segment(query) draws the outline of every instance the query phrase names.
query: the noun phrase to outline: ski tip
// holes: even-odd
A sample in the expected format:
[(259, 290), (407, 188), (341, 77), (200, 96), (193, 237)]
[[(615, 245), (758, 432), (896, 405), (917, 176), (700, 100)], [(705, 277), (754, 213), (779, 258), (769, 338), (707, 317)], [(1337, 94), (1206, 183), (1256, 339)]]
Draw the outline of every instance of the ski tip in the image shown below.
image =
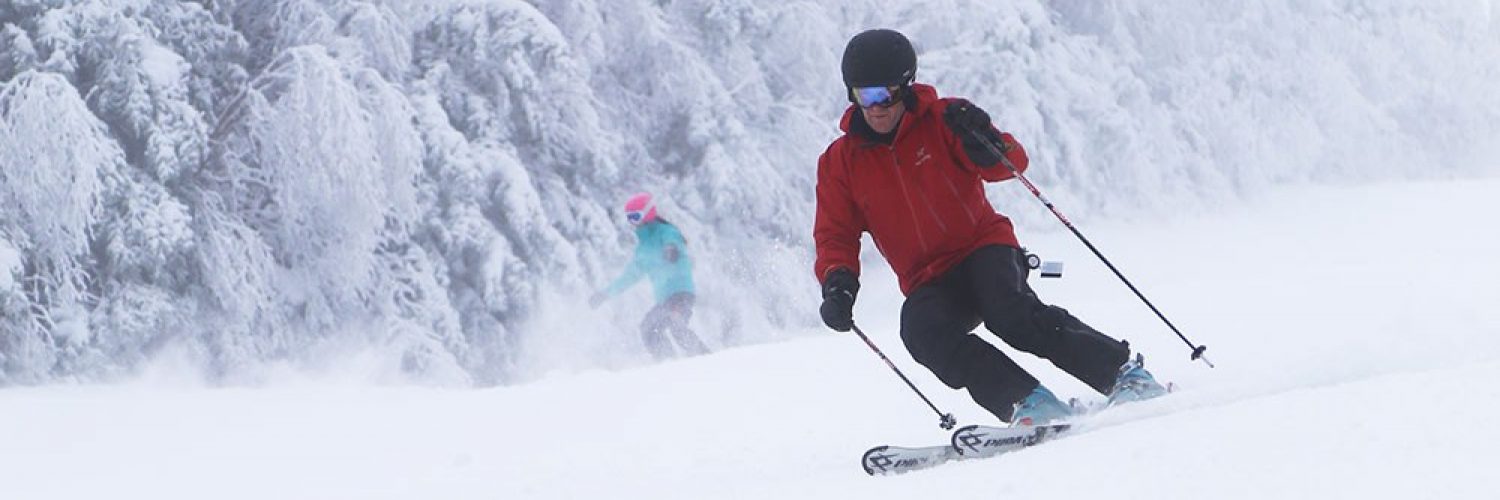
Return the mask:
[(874, 447), (866, 451), (862, 456), (861, 461), (861, 465), (864, 471), (869, 475), (876, 475), (876, 471), (871, 467), (871, 457), (882, 452), (889, 447), (883, 445)]
[(955, 458), (955, 453), (948, 445), (909, 448), (892, 446), (879, 446), (872, 448), (862, 456), (862, 467), (868, 475), (891, 475), (904, 473), (936, 466)]

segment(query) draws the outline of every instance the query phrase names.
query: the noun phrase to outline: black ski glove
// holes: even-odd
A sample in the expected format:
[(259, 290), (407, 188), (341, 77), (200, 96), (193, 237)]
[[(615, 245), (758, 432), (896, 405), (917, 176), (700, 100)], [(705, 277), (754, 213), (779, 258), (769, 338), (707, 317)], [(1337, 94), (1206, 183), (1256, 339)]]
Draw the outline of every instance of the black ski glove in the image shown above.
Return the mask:
[(844, 268), (833, 270), (825, 279), (822, 288), (823, 300), (820, 309), (820, 313), (826, 326), (836, 331), (847, 332), (853, 327), (852, 310), (859, 287), (858, 279), (852, 272)]
[[(1008, 148), (1003, 142), (1000, 135), (992, 126), (989, 115), (982, 109), (966, 100), (956, 99), (950, 102), (944, 112), (944, 120), (950, 128), (961, 140), (966, 154), (973, 163), (979, 167), (990, 168), (999, 164), (1001, 160), (990, 147), (986, 147), (985, 140), (1003, 154)], [(971, 131), (978, 132), (982, 140)]]

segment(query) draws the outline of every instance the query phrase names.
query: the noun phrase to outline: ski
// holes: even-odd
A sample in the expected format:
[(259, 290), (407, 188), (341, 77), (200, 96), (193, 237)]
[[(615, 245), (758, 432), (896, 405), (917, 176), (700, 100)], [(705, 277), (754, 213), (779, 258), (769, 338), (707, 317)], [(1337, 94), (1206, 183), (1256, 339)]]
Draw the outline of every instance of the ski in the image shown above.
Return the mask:
[[(962, 427), (953, 432), (948, 446), (909, 447), (879, 446), (870, 449), (862, 456), (862, 466), (866, 473), (872, 475), (890, 475), (930, 468), (952, 461), (989, 457), (1036, 445), (1073, 430), (1075, 423), (1052, 423), (1038, 426), (1015, 426), (1007, 427), (983, 425), (970, 425)], [(1111, 404), (1107, 401), (1086, 401), (1074, 398), (1067, 402), (1074, 414), (1067, 420), (1074, 422), (1131, 401), (1127, 401)], [(1176, 392), (1179, 388), (1169, 381), (1164, 386), (1168, 394)]]
[(977, 425), (971, 425), (960, 428), (953, 433), (951, 441), (952, 448), (965, 458), (979, 458), (991, 456), (1035, 445), (1050, 439), (1071, 429), (1072, 424), (1047, 424), (1049, 425), (1004, 427)]
[(862, 458), (862, 465), (866, 473), (872, 475), (886, 475), (899, 474), (934, 467), (950, 461), (975, 458), (984, 458), (1036, 445), (1071, 429), (1071, 424), (1051, 424), (1039, 426), (1000, 427), (995, 426), (971, 425), (959, 429), (952, 434), (949, 446), (912, 447), (878, 446), (866, 451)]
[(862, 466), (868, 475), (885, 475), (898, 474), (933, 467), (957, 458), (963, 458), (950, 445), (939, 446), (915, 447), (878, 446), (866, 451), (862, 458)]

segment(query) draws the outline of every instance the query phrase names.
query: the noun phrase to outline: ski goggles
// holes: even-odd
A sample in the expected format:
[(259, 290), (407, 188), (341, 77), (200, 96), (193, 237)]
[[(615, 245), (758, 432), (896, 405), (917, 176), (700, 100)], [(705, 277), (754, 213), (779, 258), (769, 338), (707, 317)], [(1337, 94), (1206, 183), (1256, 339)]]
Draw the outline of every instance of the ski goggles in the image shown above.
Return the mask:
[(655, 204), (649, 201), (645, 206), (635, 209), (626, 211), (625, 215), (628, 222), (634, 225), (638, 225), (642, 223), (655, 208)]
[(854, 102), (863, 108), (871, 108), (875, 107), (886, 108), (892, 106), (902, 98), (904, 85), (888, 86), (858, 87), (851, 88), (851, 93), (854, 98)]

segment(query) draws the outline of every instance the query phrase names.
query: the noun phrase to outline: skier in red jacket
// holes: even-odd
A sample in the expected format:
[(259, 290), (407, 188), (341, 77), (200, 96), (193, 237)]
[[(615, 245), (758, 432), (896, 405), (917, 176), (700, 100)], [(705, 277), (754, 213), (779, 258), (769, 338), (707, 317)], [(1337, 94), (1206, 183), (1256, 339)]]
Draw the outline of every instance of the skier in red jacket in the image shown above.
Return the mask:
[(816, 247), (815, 275), (822, 285), (823, 302), (819, 310), (826, 325), (840, 332), (853, 328), (852, 309), (858, 291), (860, 236), (866, 231), (897, 275), (906, 300), (901, 310), (901, 337), (912, 357), (953, 389), (967, 388), (974, 401), (1007, 423), (1037, 424), (1070, 416), (1072, 410), (1000, 350), (970, 332), (981, 323), (1010, 346), (1046, 359), (1109, 398), (1111, 403), (1156, 397), (1166, 391), (1143, 367), (1139, 356), (1132, 360), (1128, 344), (1100, 333), (1059, 307), (1043, 303), (1025, 281), (1029, 270), (1009, 219), (992, 209), (982, 184), (1015, 177), (988, 146), (969, 131), (979, 131), (1019, 171), (1028, 168), (1028, 156), (1015, 138), (992, 127), (988, 113), (964, 99), (939, 98), (933, 86), (915, 83), (916, 55), (911, 43), (899, 32), (881, 29), (862, 32), (848, 41), (841, 70), (851, 104), (839, 124), (844, 133), (819, 158), (814, 236)]

